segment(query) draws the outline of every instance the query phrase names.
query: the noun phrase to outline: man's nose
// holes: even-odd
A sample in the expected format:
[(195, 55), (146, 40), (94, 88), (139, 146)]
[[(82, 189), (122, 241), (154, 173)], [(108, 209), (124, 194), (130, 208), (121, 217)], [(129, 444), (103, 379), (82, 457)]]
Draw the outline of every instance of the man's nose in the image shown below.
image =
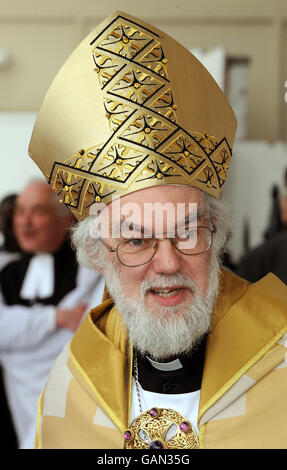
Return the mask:
[(153, 268), (156, 273), (167, 274), (174, 274), (180, 270), (180, 254), (172, 243), (171, 239), (166, 238), (161, 240), (159, 238), (157, 241), (157, 245), (156, 252), (153, 258)]
[(30, 212), (26, 212), (26, 211), (18, 215), (15, 216), (15, 221), (18, 226), (26, 227), (30, 227), (32, 223), (32, 217)]

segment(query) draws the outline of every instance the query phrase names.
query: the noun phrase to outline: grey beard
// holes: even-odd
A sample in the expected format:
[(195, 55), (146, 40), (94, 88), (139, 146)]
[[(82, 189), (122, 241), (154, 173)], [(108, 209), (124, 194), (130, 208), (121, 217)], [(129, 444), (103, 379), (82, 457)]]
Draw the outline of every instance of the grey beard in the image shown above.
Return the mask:
[[(109, 264), (105, 273), (106, 284), (127, 329), (129, 337), (139, 352), (159, 360), (169, 357), (190, 352), (194, 349), (205, 334), (209, 331), (213, 309), (218, 290), (219, 272), (219, 263), (215, 256), (211, 256), (209, 280), (207, 292), (204, 297), (199, 287), (189, 277), (179, 273), (172, 275), (160, 275), (150, 280), (142, 282), (140, 288), (140, 298), (131, 297), (127, 298), (120, 277), (120, 271), (114, 266)], [(177, 306), (167, 307), (158, 305), (156, 314), (145, 306), (145, 294), (151, 287), (166, 287), (172, 284), (189, 288), (193, 293), (192, 302), (184, 302)]]

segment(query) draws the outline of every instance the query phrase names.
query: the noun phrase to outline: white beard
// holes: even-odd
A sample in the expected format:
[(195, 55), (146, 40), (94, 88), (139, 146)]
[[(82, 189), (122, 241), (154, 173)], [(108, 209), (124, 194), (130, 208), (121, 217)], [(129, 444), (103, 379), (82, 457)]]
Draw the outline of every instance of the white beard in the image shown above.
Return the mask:
[[(106, 269), (105, 278), (107, 287), (111, 295), (128, 331), (129, 337), (139, 352), (158, 360), (177, 355), (191, 352), (197, 345), (205, 334), (209, 331), (213, 309), (218, 290), (219, 270), (219, 263), (215, 256), (211, 257), (209, 283), (205, 297), (196, 284), (188, 277), (181, 274), (169, 275), (160, 275), (150, 280), (142, 282), (140, 286), (140, 298), (128, 297), (124, 291), (119, 270), (110, 263)], [(173, 284), (187, 287), (194, 293), (191, 303), (183, 302), (177, 306), (169, 307), (157, 305), (157, 314), (145, 307), (145, 293), (152, 287), (167, 287)]]

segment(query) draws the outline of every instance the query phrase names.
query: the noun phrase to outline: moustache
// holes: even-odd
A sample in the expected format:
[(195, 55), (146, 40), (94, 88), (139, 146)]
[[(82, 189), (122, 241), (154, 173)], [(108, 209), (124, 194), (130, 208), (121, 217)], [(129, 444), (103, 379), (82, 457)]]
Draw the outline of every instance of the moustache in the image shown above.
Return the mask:
[(143, 300), (145, 296), (150, 290), (157, 288), (166, 288), (170, 287), (185, 288), (189, 289), (194, 294), (198, 289), (198, 287), (193, 280), (189, 277), (180, 273), (177, 274), (169, 275), (160, 275), (148, 280), (142, 281), (140, 288), (140, 292)]

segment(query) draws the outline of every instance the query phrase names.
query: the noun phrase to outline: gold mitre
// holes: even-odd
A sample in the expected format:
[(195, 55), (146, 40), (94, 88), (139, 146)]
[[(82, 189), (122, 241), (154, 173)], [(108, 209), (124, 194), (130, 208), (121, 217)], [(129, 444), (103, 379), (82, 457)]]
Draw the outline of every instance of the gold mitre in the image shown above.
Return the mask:
[(171, 37), (154, 27), (127, 14), (117, 11), (103, 22), (86, 37), (71, 55), (56, 76), (46, 95), (36, 121), (29, 148), (29, 153), (62, 201), (68, 206), (78, 220), (85, 218), (100, 203), (109, 204), (113, 199), (144, 188), (165, 184), (181, 184), (201, 189), (219, 199), (230, 161), (236, 126), (235, 116), (225, 96), (213, 78), (196, 58), (186, 49)]

